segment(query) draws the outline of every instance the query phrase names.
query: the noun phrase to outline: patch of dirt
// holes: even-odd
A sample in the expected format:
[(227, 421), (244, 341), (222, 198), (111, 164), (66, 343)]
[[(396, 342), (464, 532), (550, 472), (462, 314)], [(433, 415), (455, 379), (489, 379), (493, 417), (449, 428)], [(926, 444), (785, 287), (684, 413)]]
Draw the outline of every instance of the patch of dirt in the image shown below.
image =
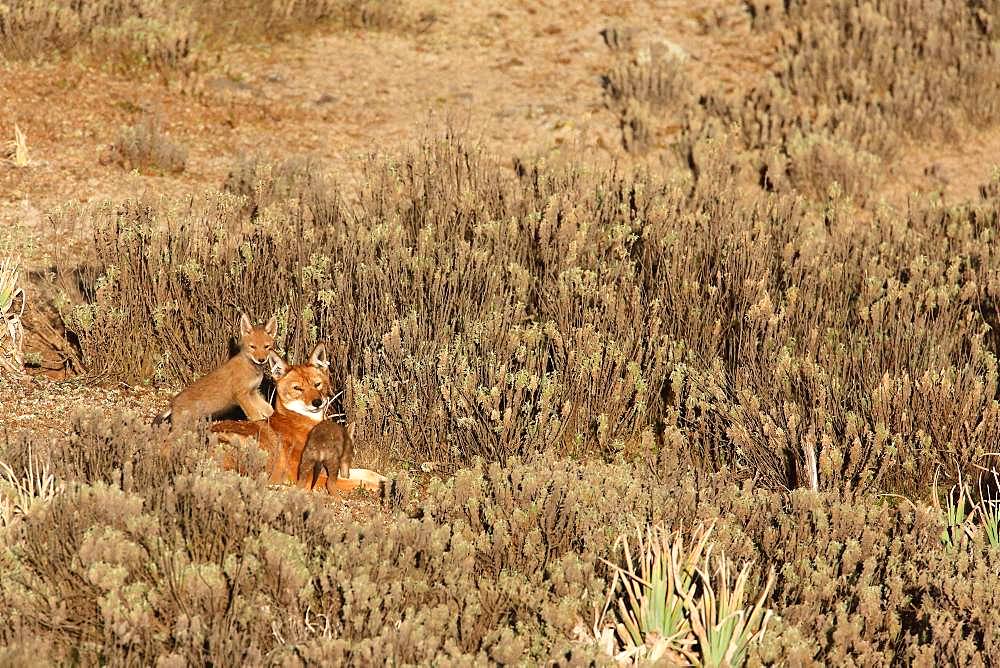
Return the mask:
[(937, 195), (946, 204), (956, 204), (980, 199), (979, 187), (990, 181), (994, 171), (1000, 164), (1000, 129), (990, 129), (982, 132), (970, 132), (958, 142), (911, 145), (905, 148), (894, 164), (883, 190), (883, 195), (888, 203), (901, 208), (906, 206), (907, 199), (916, 193), (923, 197)]
[[(616, 119), (603, 105), (600, 78), (611, 56), (599, 32), (611, 25), (625, 26), (645, 41), (669, 41), (690, 54), (695, 78), (718, 82), (738, 95), (749, 76), (767, 67), (766, 46), (751, 38), (746, 13), (723, 2), (601, 2), (584, 6), (553, 2), (515, 2), (498, 9), (493, 2), (477, 1), (436, 7), (437, 21), (428, 32), (416, 35), (357, 31), (313, 35), (276, 44), (234, 48), (220, 55), (219, 65), (191, 80), (166, 86), (158, 79), (123, 79), (78, 63), (13, 65), (0, 72), (0, 133), (12, 133), (15, 122), (26, 132), (32, 164), (28, 168), (0, 167), (0, 223), (32, 264), (56, 241), (41, 221), (46, 213), (66, 204), (147, 195), (174, 197), (220, 186), (230, 167), (242, 156), (259, 151), (277, 156), (307, 153), (321, 160), (341, 183), (350, 187), (369, 153), (388, 153), (451, 125), (503, 160), (563, 152), (573, 161), (591, 163), (623, 159)], [(139, 175), (100, 160), (122, 126), (135, 124), (148, 115), (158, 118), (168, 136), (189, 149), (188, 169), (177, 176)]]
[(79, 379), (57, 381), (40, 374), (20, 382), (5, 379), (0, 387), (0, 433), (6, 430), (13, 432), (29, 428), (33, 431), (54, 435), (66, 435), (65, 427), (73, 411), (85, 407), (102, 407), (111, 412), (129, 411), (153, 414), (149, 407), (166, 403), (170, 395), (169, 391), (160, 391), (126, 386), (96, 387), (86, 384)]

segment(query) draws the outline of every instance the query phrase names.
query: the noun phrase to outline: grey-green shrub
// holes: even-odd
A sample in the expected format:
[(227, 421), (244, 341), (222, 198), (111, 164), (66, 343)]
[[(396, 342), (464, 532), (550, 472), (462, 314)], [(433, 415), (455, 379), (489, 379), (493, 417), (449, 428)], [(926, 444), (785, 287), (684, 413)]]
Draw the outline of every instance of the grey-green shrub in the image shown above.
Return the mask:
[[(151, 427), (138, 415), (109, 419), (94, 410), (78, 413), (66, 441), (25, 433), (6, 440), (0, 455), (5, 461), (23, 460), (28, 449), (52, 457), (51, 469), (66, 486), (63, 492), (32, 510), (0, 550), (0, 650), (6, 658), (29, 652), (58, 661), (156, 664), (159, 659), (204, 664), (284, 661), (294, 656), (344, 663), (575, 663), (601, 654), (579, 634), (603, 607), (610, 575), (602, 559), (613, 559), (617, 534), (647, 521), (683, 530), (700, 521), (715, 521), (714, 543), (732, 559), (774, 565), (776, 581), (764, 604), (776, 612), (761, 645), (751, 651), (750, 664), (789, 662), (813, 665), (912, 662), (939, 658), (961, 663), (997, 655), (995, 574), (997, 553), (985, 540), (974, 540), (959, 554), (939, 542), (944, 520), (930, 507), (831, 492), (768, 490), (728, 473), (705, 476), (678, 462), (676, 450), (664, 450), (661, 463), (617, 464), (546, 457), (528, 461), (481, 462), (434, 482), (395, 510), (383, 511), (372, 505), (355, 518), (327, 496), (264, 486), (260, 480), (219, 471), (211, 463), (215, 444), (203, 433), (184, 434)], [(134, 449), (169, 472), (127, 492), (110, 463), (86, 470), (54, 452), (69, 447), (93, 448), (102, 445), (117, 453)], [(177, 438), (178, 460), (160, 449)]]
[(728, 466), (775, 487), (815, 486), (924, 495), (937, 469), (948, 479), (983, 462), (998, 427), (995, 334), (998, 262), (989, 226), (997, 215), (995, 202), (955, 208), (932, 205), (900, 214), (881, 209), (873, 224), (857, 222), (847, 200), (837, 198), (822, 212), (790, 197), (744, 194), (736, 187), (721, 145), (708, 143), (701, 152), (703, 178), (696, 182), (654, 176), (532, 168), (509, 176), (453, 138), (429, 143), (398, 162), (371, 164), (360, 203), (349, 204), (307, 166), (254, 167), (229, 185), (234, 194), (208, 196), (192, 203), (131, 202), (84, 211), (66, 222), (93, 225), (95, 256), (81, 269), (64, 272), (59, 307), (91, 373), (134, 382), (190, 379), (223, 361), (240, 310), (259, 320), (278, 314), (279, 338), (292, 361), (302, 360), (316, 340), (328, 340), (335, 352), (334, 383), (345, 390), (344, 407), (356, 420), (369, 464), (434, 462), (448, 469), (480, 456), (495, 461), (542, 452), (648, 457), (666, 437), (682, 443), (688, 458), (713, 470)]

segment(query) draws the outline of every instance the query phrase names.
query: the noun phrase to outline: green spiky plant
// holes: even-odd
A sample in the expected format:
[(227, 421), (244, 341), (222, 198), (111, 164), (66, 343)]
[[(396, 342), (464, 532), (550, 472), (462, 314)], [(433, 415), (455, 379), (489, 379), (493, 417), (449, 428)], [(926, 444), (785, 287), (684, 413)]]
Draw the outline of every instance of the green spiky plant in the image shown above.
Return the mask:
[(764, 601), (774, 582), (774, 572), (770, 572), (767, 581), (755, 603), (748, 608), (744, 608), (747, 585), (753, 563), (745, 563), (733, 582), (731, 578), (732, 564), (722, 553), (714, 558), (708, 553), (705, 558), (705, 568), (697, 571), (701, 580), (700, 597), (696, 600), (694, 593), (690, 593), (685, 601), (700, 656), (700, 664), (706, 666), (740, 666), (745, 663), (748, 650), (752, 644), (760, 641), (764, 636), (768, 621), (774, 612), (764, 607)]
[(23, 375), (23, 330), (21, 322), (25, 304), (24, 290), (19, 286), (20, 270), (18, 262), (9, 257), (0, 260), (0, 373), (6, 372), (18, 376)]
[[(744, 664), (749, 647), (762, 638), (772, 612), (764, 607), (763, 602), (773, 583), (773, 572), (754, 605), (745, 610), (744, 600), (752, 566), (745, 564), (733, 582), (730, 576), (732, 566), (724, 554), (712, 555), (711, 534), (714, 526), (698, 525), (693, 531), (687, 548), (681, 531), (672, 532), (661, 526), (647, 527), (645, 531), (637, 530), (634, 554), (626, 533), (615, 543), (623, 549), (622, 566), (604, 561), (615, 570), (608, 598), (611, 602), (620, 580), (623, 591), (613, 609), (616, 616), (617, 646), (609, 645), (607, 635), (598, 633), (601, 623), (595, 625), (594, 634), (606, 651), (620, 661), (655, 661), (666, 659), (683, 664), (711, 666), (736, 666)], [(605, 616), (611, 606), (605, 605)]]
[(51, 471), (49, 463), (38, 457), (29, 449), (27, 460), (27, 465), (20, 475), (6, 462), (0, 461), (0, 528), (11, 526), (18, 518), (27, 514), (35, 505), (50, 502), (63, 488)]
[[(995, 548), (1000, 547), (1000, 500), (993, 498), (988, 498), (983, 492), (981, 479), (980, 478), (979, 492), (980, 499), (976, 507), (977, 511), (981, 517), (982, 525), (987, 540), (991, 548)], [(995, 469), (990, 471), (993, 477), (996, 488), (1000, 490), (1000, 477)]]
[(959, 482), (950, 489), (945, 499), (945, 507), (941, 507), (937, 490), (937, 475), (935, 475), (932, 491), (932, 499), (936, 509), (944, 517), (945, 525), (940, 536), (940, 541), (947, 549), (951, 550), (972, 540), (975, 532), (974, 519), (978, 505), (973, 503), (967, 487), (959, 475)]
[[(616, 577), (620, 578), (625, 595), (617, 600), (618, 623), (615, 628), (626, 653), (633, 655), (645, 654), (647, 659), (656, 660), (669, 652), (688, 656), (691, 643), (690, 636), (691, 628), (683, 610), (685, 598), (693, 586), (698, 564), (705, 551), (711, 532), (699, 527), (692, 536), (690, 548), (686, 550), (681, 533), (672, 534), (662, 527), (646, 527), (644, 532), (636, 528), (636, 548), (634, 557), (627, 534), (618, 538), (624, 554), (624, 568), (615, 567)], [(648, 646), (649, 652), (643, 651)]]

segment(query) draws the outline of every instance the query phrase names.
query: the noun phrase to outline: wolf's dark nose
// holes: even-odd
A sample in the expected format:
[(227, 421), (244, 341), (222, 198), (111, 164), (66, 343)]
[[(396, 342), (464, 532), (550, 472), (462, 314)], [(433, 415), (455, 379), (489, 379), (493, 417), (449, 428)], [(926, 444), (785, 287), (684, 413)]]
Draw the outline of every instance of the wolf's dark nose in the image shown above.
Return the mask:
[(316, 408), (317, 408), (321, 407), (323, 402), (321, 398), (317, 398), (312, 401), (312, 406)]

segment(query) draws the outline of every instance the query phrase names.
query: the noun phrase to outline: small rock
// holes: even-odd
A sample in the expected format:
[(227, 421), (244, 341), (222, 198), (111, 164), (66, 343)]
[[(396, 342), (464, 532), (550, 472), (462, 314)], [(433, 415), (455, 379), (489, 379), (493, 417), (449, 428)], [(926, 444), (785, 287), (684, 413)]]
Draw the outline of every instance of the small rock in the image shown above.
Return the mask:
[(220, 92), (228, 92), (249, 90), (251, 86), (245, 82), (232, 79), (228, 77), (216, 77), (206, 82), (206, 87), (212, 90)]
[(661, 38), (651, 45), (651, 49), (657, 56), (672, 58), (683, 62), (691, 58), (690, 53), (677, 43), (671, 40)]

